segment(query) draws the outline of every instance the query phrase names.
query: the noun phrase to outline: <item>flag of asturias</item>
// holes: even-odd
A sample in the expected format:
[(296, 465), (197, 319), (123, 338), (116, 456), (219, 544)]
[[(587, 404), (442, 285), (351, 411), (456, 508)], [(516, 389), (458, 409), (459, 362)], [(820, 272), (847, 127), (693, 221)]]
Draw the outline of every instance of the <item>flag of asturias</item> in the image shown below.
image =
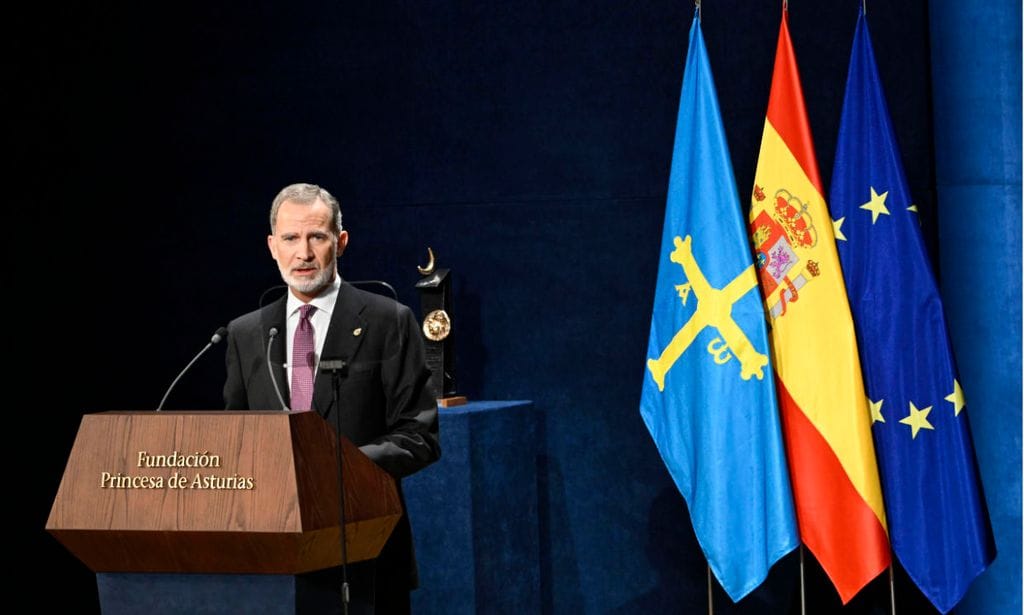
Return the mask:
[(799, 544), (775, 394), (765, 320), (723, 126), (698, 18), (692, 23), (678, 114), (648, 351), (640, 408), (641, 414), (676, 485), (687, 502), (695, 533), (714, 575), (735, 602), (762, 583), (771, 565)]
[(838, 248), (859, 338), (859, 348), (871, 410), (873, 430), (893, 552), (920, 590), (944, 614), (953, 608), (973, 581), (995, 557), (995, 548), (969, 428), (966, 405), (952, 352), (943, 308), (920, 229), (917, 209), (911, 197), (878, 74), (866, 19), (861, 12), (853, 42), (830, 195)]
[(798, 71), (784, 9), (780, 30), (768, 107), (756, 170), (750, 215), (750, 230), (762, 291), (771, 323), (771, 339), (782, 419), (801, 540), (814, 555), (832, 581), (844, 604), (890, 564), (885, 515), (870, 428), (870, 415), (859, 362), (856, 337), (808, 123)]

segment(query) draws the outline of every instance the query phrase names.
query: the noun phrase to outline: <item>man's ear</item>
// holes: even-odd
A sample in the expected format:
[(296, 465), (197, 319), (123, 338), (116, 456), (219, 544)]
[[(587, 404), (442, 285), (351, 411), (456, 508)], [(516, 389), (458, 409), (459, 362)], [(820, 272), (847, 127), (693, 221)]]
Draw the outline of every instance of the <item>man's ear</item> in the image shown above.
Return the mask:
[(276, 261), (277, 259), (277, 254), (276, 245), (274, 241), (274, 235), (268, 235), (267, 239), (268, 247), (273, 259)]
[(348, 243), (349, 236), (347, 231), (343, 230), (338, 234), (337, 252), (337, 256), (340, 257), (343, 253)]

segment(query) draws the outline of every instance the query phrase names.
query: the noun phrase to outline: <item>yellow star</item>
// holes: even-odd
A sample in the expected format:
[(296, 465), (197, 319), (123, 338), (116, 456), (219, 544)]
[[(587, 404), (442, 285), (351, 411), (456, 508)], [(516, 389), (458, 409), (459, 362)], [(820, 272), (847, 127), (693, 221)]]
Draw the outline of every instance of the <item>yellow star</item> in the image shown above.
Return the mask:
[(832, 221), (835, 238), (838, 241), (846, 241), (847, 239), (841, 230), (841, 226), (845, 220), (845, 217), (840, 218), (840, 219)]
[(954, 404), (955, 416), (958, 416), (963, 407), (966, 405), (965, 399), (961, 387), (956, 379), (954, 379), (954, 389), (952, 393), (944, 398), (945, 400)]
[[(918, 209), (916, 204), (911, 204), (907, 209), (907, 211), (909, 211), (915, 214), (919, 214)], [(920, 218), (917, 218), (919, 225), (920, 226), (924, 226), (923, 225)]]
[(881, 412), (881, 408), (885, 400), (880, 400), (876, 402), (869, 399), (869, 402), (872, 420), (872, 425), (876, 422), (880, 422), (884, 423), (886, 422)]
[(898, 422), (910, 426), (912, 430), (912, 439), (916, 438), (917, 433), (921, 429), (925, 429), (934, 430), (934, 427), (927, 421), (927, 417), (932, 409), (931, 406), (919, 409), (910, 401), (909, 407), (910, 414)]
[(872, 225), (876, 222), (880, 214), (890, 215), (889, 211), (885, 205), (885, 201), (888, 194), (888, 190), (880, 195), (876, 193), (874, 188), (870, 186), (871, 197), (870, 201), (860, 206), (860, 208), (870, 211), (872, 214)]

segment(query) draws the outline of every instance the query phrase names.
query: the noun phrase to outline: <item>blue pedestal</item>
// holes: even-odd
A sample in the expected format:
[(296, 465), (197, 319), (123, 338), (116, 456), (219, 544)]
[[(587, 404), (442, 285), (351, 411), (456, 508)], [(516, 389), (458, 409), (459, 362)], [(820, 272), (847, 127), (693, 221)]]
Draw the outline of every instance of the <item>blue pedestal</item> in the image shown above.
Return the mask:
[(402, 482), (413, 528), (421, 585), (411, 596), (415, 615), (493, 613), (540, 613), (540, 585), (537, 471), (539, 448), (539, 414), (530, 401), (478, 402), (440, 410), (441, 460)]
[(341, 613), (340, 582), (340, 569), (330, 569), (301, 575), (125, 573), (100, 573), (96, 575), (101, 610), (104, 615), (135, 615), (142, 613), (149, 615), (221, 614), (255, 613), (281, 615)]

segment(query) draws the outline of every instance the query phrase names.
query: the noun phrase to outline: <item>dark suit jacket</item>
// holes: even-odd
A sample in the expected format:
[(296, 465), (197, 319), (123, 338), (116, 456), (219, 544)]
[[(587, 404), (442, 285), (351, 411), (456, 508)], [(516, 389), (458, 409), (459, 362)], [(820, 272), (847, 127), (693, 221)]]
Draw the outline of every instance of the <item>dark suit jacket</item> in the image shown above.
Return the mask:
[[(354, 288), (342, 282), (320, 359), (343, 359), (349, 364), (340, 386), (341, 432), (395, 479), (401, 496), (401, 478), (416, 472), (439, 458), (440, 450), (436, 400), (427, 387), (430, 371), (426, 366), (424, 346), (417, 322), (409, 308), (385, 297)], [(276, 327), (279, 333), (270, 350), (271, 366), (285, 403), (289, 403), (285, 364), (286, 296), (262, 308), (229, 322), (226, 355), (227, 376), (224, 388), (226, 410), (273, 410), (282, 408), (265, 362), (270, 330)], [(378, 574), (408, 575), (410, 589), (417, 585), (417, 574), (408, 514), (403, 515), (377, 562)], [(317, 374), (314, 385), (313, 409), (335, 425), (337, 408), (330, 407), (333, 387), (331, 375)]]

